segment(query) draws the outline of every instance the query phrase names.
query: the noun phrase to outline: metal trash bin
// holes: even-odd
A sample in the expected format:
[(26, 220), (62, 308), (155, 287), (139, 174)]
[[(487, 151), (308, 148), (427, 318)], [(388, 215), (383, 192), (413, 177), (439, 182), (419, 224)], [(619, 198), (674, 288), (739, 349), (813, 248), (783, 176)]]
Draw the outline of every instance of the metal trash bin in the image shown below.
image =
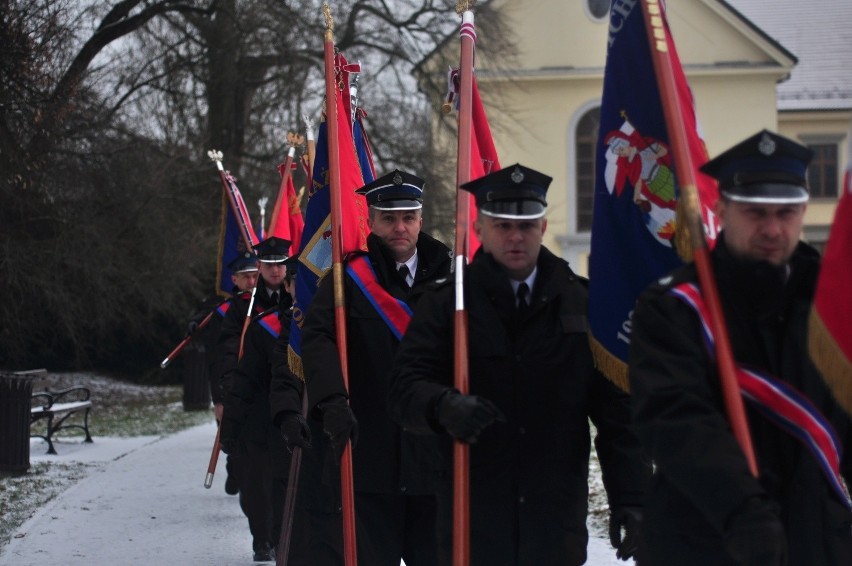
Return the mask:
[(0, 372), (0, 472), (26, 473), (30, 466), (30, 440), (31, 400), (35, 373), (43, 373), (43, 369), (32, 372)]

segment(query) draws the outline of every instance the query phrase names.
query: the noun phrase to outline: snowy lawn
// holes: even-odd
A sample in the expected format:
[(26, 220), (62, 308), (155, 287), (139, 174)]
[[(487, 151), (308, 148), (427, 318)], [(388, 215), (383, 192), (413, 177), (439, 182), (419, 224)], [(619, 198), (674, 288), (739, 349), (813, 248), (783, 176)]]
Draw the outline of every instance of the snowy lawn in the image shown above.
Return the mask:
[[(90, 416), (90, 430), (96, 446), (113, 437), (128, 437), (159, 436), (175, 432), (210, 420), (213, 411), (185, 412), (182, 407), (182, 387), (177, 385), (165, 386), (147, 386), (129, 383), (89, 373), (75, 372), (71, 373), (50, 373), (33, 381), (33, 392), (49, 389), (55, 391), (76, 385), (90, 388), (93, 407)], [(8, 543), (18, 527), (44, 505), (93, 471), (106, 465), (110, 460), (108, 455), (102, 459), (86, 457), (79, 451), (74, 459), (64, 459), (83, 439), (82, 433), (74, 429), (56, 434), (58, 456), (44, 456), (48, 445), (39, 439), (31, 440), (30, 469), (25, 475), (0, 473), (0, 548)], [(46, 426), (45, 421), (32, 425), (42, 431)], [(81, 419), (83, 415), (77, 414), (69, 419)]]

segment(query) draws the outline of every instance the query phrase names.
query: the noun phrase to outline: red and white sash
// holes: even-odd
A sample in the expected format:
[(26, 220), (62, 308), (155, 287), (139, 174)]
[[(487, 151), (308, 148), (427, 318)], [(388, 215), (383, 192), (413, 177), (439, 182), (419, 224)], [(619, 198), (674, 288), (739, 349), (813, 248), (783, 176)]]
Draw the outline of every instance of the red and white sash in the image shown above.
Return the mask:
[[(743, 397), (771, 421), (803, 443), (815, 457), (829, 483), (847, 507), (852, 508), (849, 496), (844, 487), (839, 469), (842, 450), (833, 427), (807, 397), (788, 383), (764, 373), (744, 368), (737, 364), (737, 378)], [(697, 284), (683, 283), (671, 289), (670, 293), (694, 309), (701, 322), (705, 344), (711, 357), (715, 360), (715, 341), (710, 324), (709, 312)]]

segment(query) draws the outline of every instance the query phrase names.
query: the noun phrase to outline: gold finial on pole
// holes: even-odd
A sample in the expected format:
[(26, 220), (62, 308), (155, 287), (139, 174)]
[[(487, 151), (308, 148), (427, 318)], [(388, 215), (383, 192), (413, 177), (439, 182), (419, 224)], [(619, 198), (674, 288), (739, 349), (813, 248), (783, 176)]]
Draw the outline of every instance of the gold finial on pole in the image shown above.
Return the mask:
[(466, 11), (470, 10), (475, 4), (475, 0), (461, 0), (456, 3), (455, 10), (458, 15), (462, 15)]
[(305, 140), (304, 136), (292, 131), (288, 131), (287, 136), (287, 142), (290, 147), (299, 147), (304, 145)]
[(326, 33), (325, 31), (327, 41), (333, 41), (334, 25), (334, 21), (331, 12), (330, 8), (327, 2), (324, 2), (322, 7), (323, 15), (325, 20), (326, 28)]

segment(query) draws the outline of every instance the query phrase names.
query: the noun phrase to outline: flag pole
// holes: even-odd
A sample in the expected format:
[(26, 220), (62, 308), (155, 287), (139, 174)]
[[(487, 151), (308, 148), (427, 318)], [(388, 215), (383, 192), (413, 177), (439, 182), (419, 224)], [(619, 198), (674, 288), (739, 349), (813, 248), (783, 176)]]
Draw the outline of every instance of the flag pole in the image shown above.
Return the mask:
[(757, 478), (758, 470), (742, 398), (736, 376), (736, 371), (728, 333), (710, 258), (710, 252), (705, 239), (694, 172), (694, 167), (688, 147), (688, 141), (669, 52), (668, 35), (665, 27), (663, 9), (658, 0), (641, 0), (642, 8), (649, 45), (661, 98), (675, 166), (675, 170), (683, 202), (690, 242), (702, 292), (709, 310), (713, 333), (716, 338), (716, 353), (720, 382), (730, 426), (746, 458), (751, 473)]
[(308, 175), (310, 176), (313, 170), (316, 152), (315, 147), (314, 122), (309, 116), (305, 115), (303, 119), (305, 123), (306, 131), (306, 141), (308, 156), (308, 169), (309, 167)]
[(211, 150), (207, 153), (209, 158), (216, 163), (217, 169), (230, 205), (235, 218), (239, 219), (239, 225), (240, 235), (245, 245), (245, 250), (251, 250), (254, 244), (250, 235), (249, 225), (249, 221), (243, 214), (237, 203), (234, 188), (222, 164), (223, 153), (216, 150)]
[[(475, 33), (473, 12), (467, 9), (469, 2), (463, 4), (460, 38), (461, 45), (457, 164), (456, 226), (454, 251), (455, 291), (454, 335), (454, 387), (463, 394), (469, 393), (468, 326), (468, 315), (465, 308), (464, 295), (464, 268), (467, 263), (469, 240), (470, 197), (468, 193), (458, 188), (470, 179), (472, 122), (471, 113), (473, 68)], [(459, 440), (454, 440), (453, 509), (453, 566), (468, 566), (470, 559), (469, 530), (469, 445)]]
[[(192, 339), (194, 332), (186, 335), (181, 341), (164, 359), (160, 364), (161, 369), (165, 369), (170, 364)], [(230, 299), (223, 299), (213, 307), (213, 308), (196, 327), (195, 332), (199, 331), (206, 327), (209, 323), (217, 309)]]
[[(334, 289), (335, 319), (336, 337), (344, 388), (349, 391), (348, 353), (342, 255), (343, 246), (340, 159), (338, 141), (337, 98), (337, 87), (334, 57), (334, 23), (328, 3), (323, 3), (323, 11), (326, 23), (324, 51), (326, 98), (326, 114), (329, 166), (332, 257), (332, 270)], [(346, 566), (353, 566), (357, 564), (353, 476), (352, 475), (352, 451), (351, 442), (347, 441), (340, 463), (344, 553), (344, 562)]]
[[(238, 204), (235, 188), (231, 182), (222, 165), (223, 153), (216, 150), (211, 150), (207, 152), (209, 158), (216, 163), (217, 169), (234, 216), (239, 220), (239, 231), (246, 250), (251, 250), (254, 244), (252, 240), (249, 221), (243, 214)], [(220, 432), (218, 427), (215, 438), (204, 484), (208, 489), (211, 485), (218, 459), (218, 453), (220, 449)], [(253, 288), (246, 319), (242, 329), (239, 348), (239, 358), (242, 358), (244, 336), (250, 320), (256, 287)]]
[[(282, 514), (282, 525), (278, 545), (276, 551), (276, 566), (284, 566), (288, 565), (290, 544), (295, 511), (295, 503), (298, 491), (299, 478), (302, 456), (302, 447), (294, 446), (292, 450), (284, 503)], [(301, 396), (302, 400), (302, 414), (306, 419), (308, 416), (308, 403), (307, 392), (303, 389)]]

